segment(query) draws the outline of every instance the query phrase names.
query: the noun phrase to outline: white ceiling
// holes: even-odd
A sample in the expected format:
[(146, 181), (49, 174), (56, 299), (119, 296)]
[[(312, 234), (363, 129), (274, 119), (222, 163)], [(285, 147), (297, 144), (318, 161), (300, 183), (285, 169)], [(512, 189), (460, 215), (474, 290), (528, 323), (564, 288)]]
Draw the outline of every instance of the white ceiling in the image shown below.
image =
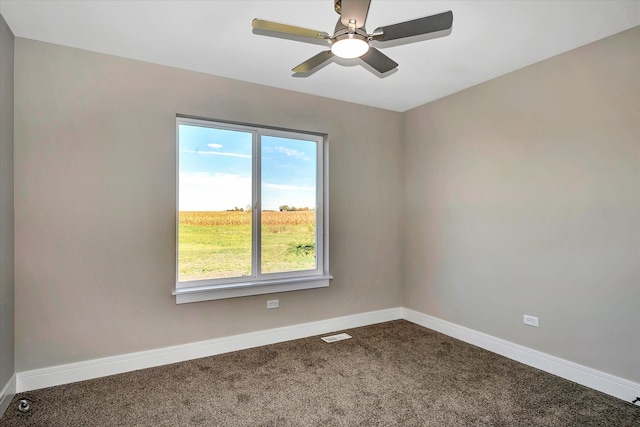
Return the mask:
[(254, 34), (250, 22), (256, 17), (332, 33), (338, 16), (333, 9), (333, 0), (243, 1), (116, 1), (0, 0), (0, 12), (16, 36), (161, 64), (398, 111), (404, 111), (580, 46), (636, 26), (640, 25), (640, 1), (577, 1), (428, 1), (372, 0), (367, 21), (369, 32), (378, 27), (452, 10), (455, 17), (451, 35), (394, 46), (375, 45), (399, 64), (398, 69), (382, 78), (360, 65), (360, 60), (341, 61), (345, 64), (331, 63), (308, 77), (293, 77), (291, 68), (326, 48), (320, 45)]

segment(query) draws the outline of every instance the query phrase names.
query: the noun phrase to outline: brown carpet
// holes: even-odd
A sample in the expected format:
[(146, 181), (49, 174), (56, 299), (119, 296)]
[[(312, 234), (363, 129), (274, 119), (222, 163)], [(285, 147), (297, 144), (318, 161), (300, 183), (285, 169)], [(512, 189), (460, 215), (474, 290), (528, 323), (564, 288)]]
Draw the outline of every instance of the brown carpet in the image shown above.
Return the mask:
[[(368, 426), (640, 426), (640, 407), (631, 404), (513, 361), (405, 321), (400, 320), (346, 331), (353, 339), (327, 344), (315, 337), (39, 390), (17, 395), (0, 421), (3, 426)], [(32, 400), (30, 412), (22, 413), (16, 409), (20, 397)]]

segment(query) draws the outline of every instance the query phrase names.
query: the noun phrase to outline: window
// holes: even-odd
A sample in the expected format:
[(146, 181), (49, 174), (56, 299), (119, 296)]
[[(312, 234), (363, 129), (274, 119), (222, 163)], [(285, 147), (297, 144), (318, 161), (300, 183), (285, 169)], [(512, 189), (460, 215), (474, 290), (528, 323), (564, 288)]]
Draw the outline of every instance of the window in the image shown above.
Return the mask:
[(328, 286), (331, 277), (328, 273), (325, 154), (326, 150), (324, 139), (321, 135), (177, 117), (178, 172), (177, 221), (177, 246), (176, 303), (182, 303)]

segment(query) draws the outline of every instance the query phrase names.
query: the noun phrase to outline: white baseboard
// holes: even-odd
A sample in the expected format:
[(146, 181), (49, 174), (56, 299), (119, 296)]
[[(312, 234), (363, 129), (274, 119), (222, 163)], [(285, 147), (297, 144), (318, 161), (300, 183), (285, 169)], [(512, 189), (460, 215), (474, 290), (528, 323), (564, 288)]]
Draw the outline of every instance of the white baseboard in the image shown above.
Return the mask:
[(400, 319), (402, 310), (400, 307), (284, 327), (170, 347), (56, 366), (16, 373), (17, 383), (15, 389), (20, 392), (33, 390), (137, 370), (240, 350), (297, 339), (358, 327)]
[(16, 393), (16, 375), (13, 375), (9, 381), (0, 392), (0, 419), (8, 407)]
[(566, 379), (629, 402), (640, 395), (640, 384), (627, 380), (532, 349), (437, 318), (408, 309), (402, 308), (402, 315), (403, 319), (487, 350)]
[(176, 346), (27, 371), (17, 373), (5, 388), (0, 396), (0, 410), (6, 399), (7, 406), (15, 393), (28, 391), (173, 363), (302, 338), (399, 319), (403, 319), (558, 376), (629, 402), (640, 395), (640, 384), (636, 383), (486, 334), (406, 308), (388, 309), (238, 335)]

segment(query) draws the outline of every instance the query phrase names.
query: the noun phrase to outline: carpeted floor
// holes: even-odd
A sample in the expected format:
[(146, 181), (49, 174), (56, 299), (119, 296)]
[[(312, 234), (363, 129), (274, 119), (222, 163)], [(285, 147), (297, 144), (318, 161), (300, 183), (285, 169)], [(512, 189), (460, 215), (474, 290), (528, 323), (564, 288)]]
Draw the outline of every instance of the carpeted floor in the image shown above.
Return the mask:
[[(92, 380), (18, 394), (0, 420), (2, 426), (340, 426), (640, 426), (640, 407), (631, 404), (521, 364), (408, 322), (400, 320), (346, 331), (353, 339), (328, 344), (314, 337)], [(31, 410), (25, 413), (18, 412), (17, 405), (20, 398), (31, 399)]]

